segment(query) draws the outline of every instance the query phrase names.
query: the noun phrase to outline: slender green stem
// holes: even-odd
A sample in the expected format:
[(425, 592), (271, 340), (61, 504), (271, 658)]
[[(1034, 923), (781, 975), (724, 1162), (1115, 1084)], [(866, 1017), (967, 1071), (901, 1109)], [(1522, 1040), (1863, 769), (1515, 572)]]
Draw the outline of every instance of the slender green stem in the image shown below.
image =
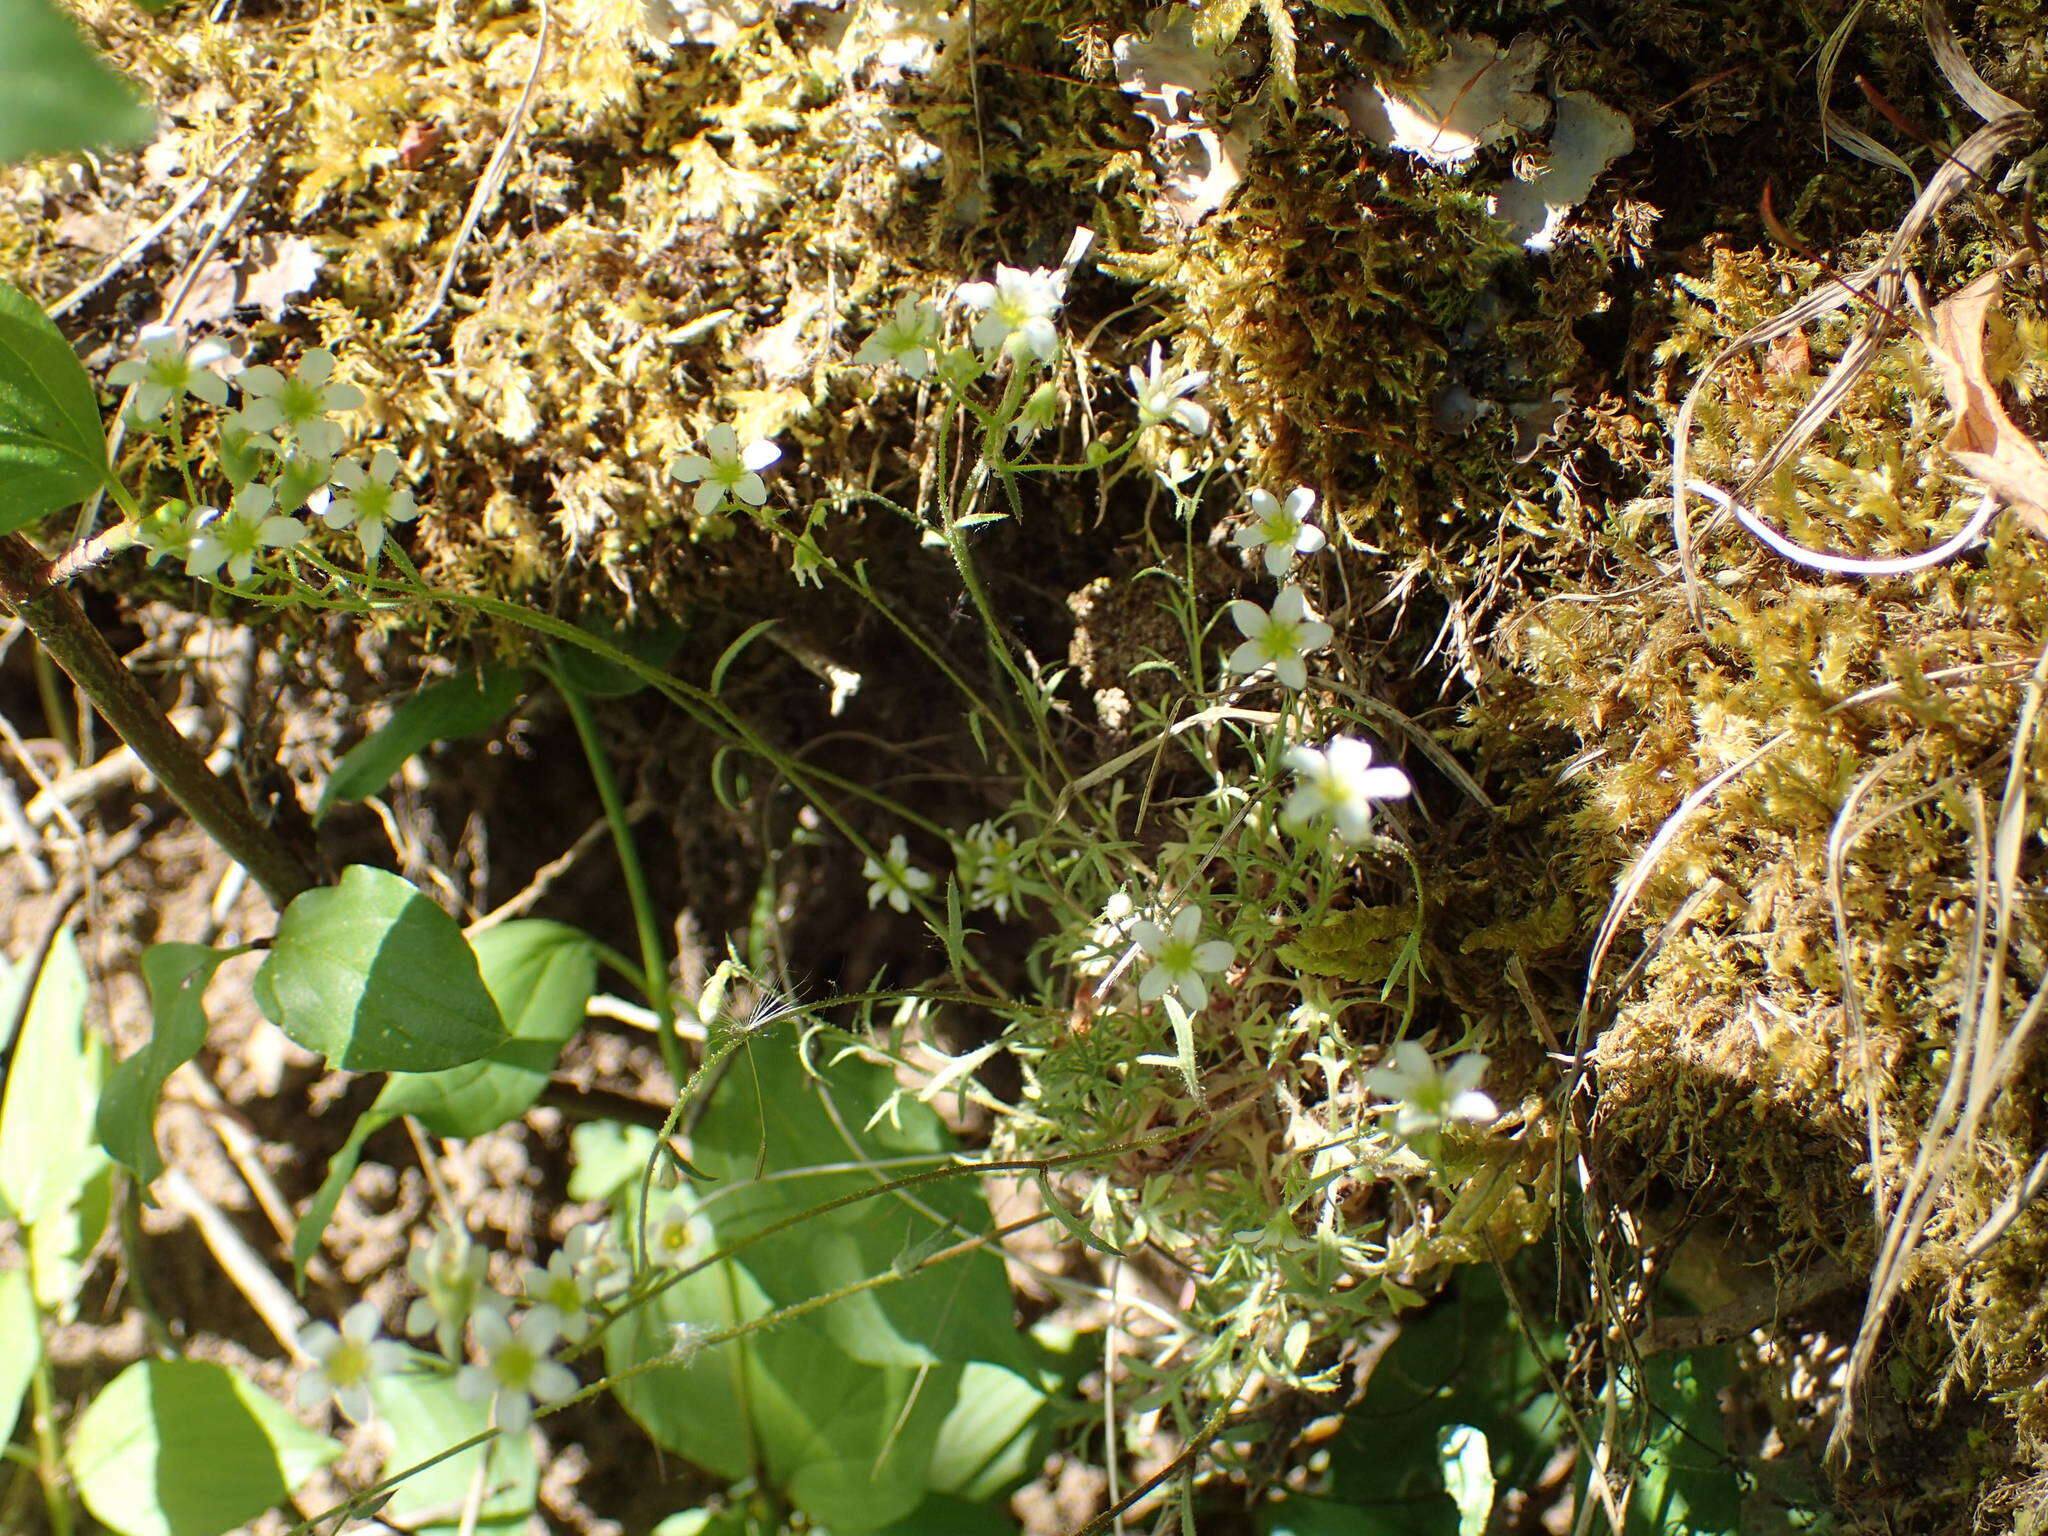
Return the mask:
[(584, 698), (557, 665), (551, 665), (545, 672), (564, 701), (584, 751), (608, 823), (626, 885), (641, 954), (644, 994), (659, 1023), (658, 1041), (665, 1067), (678, 1086), (686, 1080), (687, 1066), (675, 1026), (676, 1014), (669, 982), (669, 959), (631, 826), (613, 769)]
[(71, 1536), (74, 1528), (70, 1492), (65, 1483), (61, 1452), (54, 1419), (55, 1392), (47, 1352), (39, 1348), (31, 1381), (33, 1425), (37, 1457), (37, 1467), (52, 1536)]

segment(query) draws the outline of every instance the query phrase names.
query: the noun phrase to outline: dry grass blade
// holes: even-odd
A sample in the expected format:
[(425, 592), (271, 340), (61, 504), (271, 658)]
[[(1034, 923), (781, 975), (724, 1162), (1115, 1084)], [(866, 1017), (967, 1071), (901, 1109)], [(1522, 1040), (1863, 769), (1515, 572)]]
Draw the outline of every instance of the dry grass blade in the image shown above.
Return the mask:
[(2012, 1077), (2021, 1052), (2048, 1006), (2048, 987), (2038, 987), (2010, 1028), (2004, 1019), (2007, 970), (2013, 951), (2015, 913), (2026, 894), (2019, 869), (2030, 803), (2027, 785), (2048, 677), (2048, 647), (2034, 664), (2014, 734), (1997, 821), (1988, 828), (1981, 791), (1969, 794), (1977, 845), (1975, 912), (1962, 1001), (1948, 1074), (1888, 1223), (1870, 1281), (1868, 1299), (1843, 1382), (1841, 1403), (1828, 1445), (1830, 1456), (1844, 1457), (1853, 1425), (1857, 1391), (1874, 1360), (1886, 1317), (1903, 1288), (1931, 1218), (1994, 1100)]
[(1968, 62), (1939, 0), (1922, 0), (1922, 21), (1936, 65), (1952, 89), (1977, 115), (1989, 121), (2012, 115), (2030, 115), (2024, 106), (1990, 87)]
[(1929, 0), (1923, 11), (1931, 49), (1945, 77), (1969, 107), (1988, 120), (1943, 162), (1921, 190), (1877, 260), (1847, 278), (1829, 274), (1824, 285), (1778, 315), (1744, 332), (1712, 357), (1688, 391), (1673, 428), (1672, 509), (1675, 541), (1690, 606), (1697, 620), (1704, 611), (1694, 552), (1688, 504), (1697, 484), (1688, 473), (1693, 421), (1705, 390), (1722, 368), (1741, 354), (1794, 331), (1854, 301), (1867, 303), (1872, 313), (1818, 389), (1778, 439), (1757, 459), (1734, 493), (1734, 500), (1745, 503), (1771, 474), (1798, 454), (1835, 412), (1873, 362), (1897, 323), (1907, 272), (1906, 255), (1935, 218), (1966, 186), (1983, 180), (1992, 163), (2038, 125), (2030, 112), (1986, 86), (1964, 59), (1939, 5)]
[[(1624, 872), (1596, 935), (1582, 999), (1578, 1026), (1581, 1042), (1586, 1037), (1607, 957), (1626, 919), (1660, 862), (1688, 823), (1726, 786), (1794, 739), (1795, 731), (1782, 730), (1700, 785), (1679, 804)], [(1928, 672), (1919, 681), (1931, 684), (1973, 679), (1992, 672), (2011, 671), (2030, 663), (2009, 661), (1964, 664)], [(1906, 690), (1903, 683), (1889, 682), (1861, 690), (1824, 710), (1818, 719), (1825, 720), (1855, 708), (1901, 695)]]
[(1828, 37), (1818, 55), (1816, 73), (1818, 112), (1824, 142), (1834, 142), (1856, 156), (1905, 176), (1919, 192), (1919, 181), (1909, 164), (1896, 153), (1835, 116), (1830, 107), (1835, 78), (1842, 55), (1864, 11), (1868, 8), (1869, 0), (1856, 0)]
[(1860, 776), (1851, 788), (1832, 824), (1827, 847), (1826, 887), (1834, 928), (1842, 992), (1844, 1023), (1856, 1055), (1858, 1081), (1863, 1090), (1867, 1141), (1871, 1166), (1874, 1225), (1882, 1229), (1891, 1213), (1883, 1130), (1861, 997), (1856, 983), (1844, 888), (1844, 869), (1850, 847), (1863, 836), (1935, 797), (1940, 787), (1928, 789), (1859, 819), (1859, 811), (1865, 797), (1907, 754), (1903, 751), (1891, 754)]

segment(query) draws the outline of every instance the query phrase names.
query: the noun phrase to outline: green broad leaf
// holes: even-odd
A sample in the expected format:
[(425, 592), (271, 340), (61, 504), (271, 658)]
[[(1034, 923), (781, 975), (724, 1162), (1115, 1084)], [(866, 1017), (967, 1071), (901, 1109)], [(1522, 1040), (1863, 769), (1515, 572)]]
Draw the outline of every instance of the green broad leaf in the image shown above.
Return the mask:
[(294, 1228), (292, 1250), (295, 1284), (303, 1289), (307, 1265), (317, 1250), (342, 1196), (359, 1165), (366, 1140), (394, 1118), (373, 1106), (359, 1117), (343, 1145), (331, 1159), (321, 1184), (308, 1202)]
[(1018, 1524), (1002, 1510), (990, 1504), (934, 1493), (906, 1517), (887, 1526), (875, 1536), (1017, 1536)]
[(969, 1361), (963, 1369), (957, 1400), (939, 1430), (928, 1467), (928, 1486), (935, 1492), (973, 1500), (994, 1499), (1022, 1482), (1037, 1464), (1041, 1423), (1048, 1395), (1023, 1374), (988, 1362)]
[(269, 953), (254, 980), (253, 992), (260, 1010), (296, 1042), (344, 1070), (431, 1072), (484, 1058), (507, 1039), (504, 1022), (481, 976), (476, 955), (453, 918), (401, 877), (358, 864), (345, 870), (339, 885), (306, 892), (292, 901), (281, 919)]
[[(81, 502), (110, 480), (99, 412), (91, 382), (68, 341), (32, 298), (0, 279), (0, 535), (29, 526), (49, 512)], [(0, 119), (5, 117), (12, 53), (0, 55)], [(0, 17), (24, 1), (0, 0)]]
[(27, 1232), (29, 1271), (37, 1304), (61, 1324), (76, 1320), (79, 1294), (95, 1250), (106, 1229), (113, 1209), (113, 1167), (105, 1158), (95, 1157), (92, 1172), (70, 1201), (37, 1221)]
[(40, 1320), (26, 1270), (17, 1268), (0, 1270), (0, 1446), (9, 1442), (42, 1350)]
[(302, 1426), (244, 1376), (222, 1365), (188, 1360), (147, 1360), (126, 1368), (89, 1404), (77, 1424), (65, 1456), (81, 1497), (95, 1518), (122, 1536), (225, 1536), (285, 1500), (311, 1473), (340, 1453), (339, 1444)]
[(0, 55), (0, 163), (96, 147), (140, 145), (155, 134), (155, 120), (134, 86), (109, 66), (81, 34), (69, 15), (51, 0), (0, 0), (0, 30), (8, 40)]
[(395, 1073), (372, 1108), (392, 1114), (411, 1114), (437, 1136), (459, 1138), (477, 1137), (519, 1118), (537, 1100), (549, 1080), (564, 1043), (581, 1027), (596, 978), (596, 951), (589, 936), (565, 924), (539, 920), (507, 922), (480, 935), (474, 945), (483, 980), (509, 1029), (507, 1039), (483, 1059), (437, 1073)]
[(1650, 1404), (1651, 1433), (1641, 1455), (1628, 1521), (1630, 1532), (1658, 1536), (1735, 1536), (1741, 1528), (1745, 1475), (1728, 1453), (1719, 1393), (1730, 1384), (1732, 1346), (1653, 1355), (1640, 1363), (1640, 1390)]
[[(537, 1500), (538, 1471), (530, 1436), (503, 1434), (404, 1479), (380, 1513), (401, 1529), (425, 1533), (456, 1533), (480, 1466), (483, 1470), (484, 1492), (475, 1531), (511, 1534), (524, 1530)], [(372, 1400), (392, 1439), (385, 1463), (386, 1476), (401, 1472), (490, 1429), (489, 1404), (461, 1399), (452, 1378), (425, 1367), (427, 1356), (418, 1356), (422, 1368), (384, 1376), (371, 1383)]]
[(576, 1201), (614, 1201), (635, 1189), (648, 1158), (655, 1153), (656, 1133), (644, 1127), (603, 1120), (578, 1125), (570, 1132), (573, 1168), (569, 1184), (569, 1196)]
[(152, 946), (142, 955), (141, 966), (152, 1007), (152, 1034), (146, 1045), (114, 1066), (100, 1100), (95, 1125), (96, 1141), (111, 1157), (135, 1173), (144, 1186), (153, 1182), (164, 1167), (154, 1136), (154, 1116), (164, 1085), (172, 1073), (200, 1051), (208, 1028), (203, 996), (220, 965), (247, 949), (220, 950), (191, 944), (163, 943)]
[(102, 1041), (85, 1031), (86, 979), (73, 938), (67, 931), (59, 936), (35, 979), (27, 1013), (6, 1076), (4, 1099), (0, 1097), (0, 1207), (30, 1227), (68, 1208), (106, 1161), (92, 1142), (92, 1125), (107, 1055)]
[(467, 1138), (482, 1135), (521, 1116), (544, 1090), (564, 1042), (580, 1027), (595, 980), (596, 952), (589, 937), (566, 925), (538, 920), (508, 922), (481, 935), (474, 946), (484, 981), (509, 1028), (509, 1037), (484, 1059), (434, 1073), (394, 1073), (373, 1105), (362, 1114), (297, 1223), (291, 1247), (299, 1283), (359, 1162), (367, 1138), (401, 1115), (412, 1114), (437, 1136)]
[(388, 722), (349, 750), (337, 764), (322, 791), (315, 813), (316, 825), (336, 803), (362, 800), (382, 791), (406, 761), (435, 742), (473, 736), (493, 729), (511, 712), (526, 688), (527, 675), (522, 669), (487, 666), (474, 675), (462, 675), (428, 685), (397, 708)]
[[(792, 1041), (763, 1035), (736, 1060), (692, 1137), (693, 1162), (716, 1187), (705, 1197), (704, 1216), (722, 1244), (887, 1180), (885, 1173), (809, 1171), (929, 1153), (932, 1168), (948, 1162), (954, 1142), (933, 1110), (901, 1092), (888, 1068), (848, 1055), (818, 1079), (806, 1071)], [(874, 1365), (919, 1365), (980, 1359), (1027, 1370), (1000, 1258), (985, 1249), (841, 1302), (819, 1314), (832, 1337), (851, 1357)], [(922, 1185), (911, 1199), (882, 1195), (804, 1222), (750, 1247), (742, 1261), (777, 1305), (791, 1305), (896, 1267), (900, 1257), (935, 1239), (941, 1247), (990, 1227), (987, 1203), (972, 1175)]]
[[(940, 1426), (957, 1399), (960, 1368), (873, 1367), (851, 1359), (836, 1347), (813, 1318), (801, 1318), (706, 1351), (693, 1364), (648, 1370), (614, 1389), (622, 1402), (658, 1443), (717, 1476), (735, 1481), (755, 1470), (833, 1536), (863, 1536), (912, 1511), (926, 1494), (928, 1462)], [(607, 1365), (612, 1371), (669, 1353), (678, 1326), (719, 1329), (767, 1315), (775, 1306), (744, 1270), (724, 1264), (690, 1276), (612, 1325), (605, 1334)]]
[[(624, 664), (567, 642), (558, 647), (553, 666), (560, 679), (586, 698), (622, 698), (636, 694), (649, 685), (646, 679)], [(647, 629), (623, 633), (600, 625), (585, 625), (587, 634), (650, 669), (664, 670), (679, 650), (685, 633), (682, 624), (670, 623)]]
[[(689, 1193), (704, 1247), (724, 1246), (792, 1216), (798, 1223), (675, 1285), (606, 1331), (607, 1366), (615, 1373), (670, 1352), (677, 1327), (722, 1330), (876, 1277), (887, 1281), (814, 1312), (620, 1383), (617, 1396), (659, 1443), (719, 1476), (737, 1478), (755, 1470), (810, 1518), (840, 1536), (861, 1536), (908, 1516), (934, 1488), (992, 1488), (1022, 1468), (1043, 1403), (1014, 1323), (1000, 1259), (981, 1251), (913, 1272), (916, 1259), (988, 1229), (991, 1218), (977, 1182), (965, 1176), (819, 1213), (822, 1202), (878, 1185), (887, 1174), (859, 1170), (863, 1161), (886, 1162), (892, 1175), (921, 1153), (942, 1167), (953, 1145), (935, 1114), (897, 1087), (887, 1068), (847, 1055), (814, 1080), (788, 1041), (762, 1035), (737, 1057), (692, 1136), (692, 1154), (706, 1182)], [(617, 1201), (630, 1213), (633, 1185)]]
[(1496, 1485), (1486, 1434), (1470, 1425), (1446, 1425), (1438, 1431), (1439, 1467), (1443, 1483), (1458, 1511), (1458, 1536), (1485, 1536), (1493, 1505)]
[(1444, 1425), (1468, 1425), (1485, 1436), (1488, 1463), (1499, 1489), (1535, 1488), (1561, 1436), (1569, 1433), (1542, 1366), (1492, 1269), (1470, 1266), (1459, 1269), (1445, 1294), (1429, 1309), (1403, 1321), (1401, 1331), (1375, 1367), (1365, 1393), (1329, 1446), (1332, 1501), (1378, 1512), (1383, 1523), (1359, 1529), (1397, 1531), (1417, 1536), (1456, 1536), (1462, 1509), (1445, 1480), (1446, 1464), (1437, 1436)]

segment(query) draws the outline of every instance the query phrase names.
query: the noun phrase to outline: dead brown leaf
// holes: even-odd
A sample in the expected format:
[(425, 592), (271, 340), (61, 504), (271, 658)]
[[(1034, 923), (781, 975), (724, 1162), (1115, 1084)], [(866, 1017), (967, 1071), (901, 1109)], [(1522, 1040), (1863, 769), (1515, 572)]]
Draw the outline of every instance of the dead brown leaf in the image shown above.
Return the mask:
[(1933, 315), (1934, 336), (1929, 348), (1957, 419), (1942, 445), (1966, 472), (2002, 499), (2037, 534), (2048, 538), (2048, 460), (2040, 445), (2015, 426), (2005, 412), (1987, 376), (1983, 356), (1983, 330), (1988, 307), (2000, 290), (2002, 273), (1987, 272), (1936, 307)]

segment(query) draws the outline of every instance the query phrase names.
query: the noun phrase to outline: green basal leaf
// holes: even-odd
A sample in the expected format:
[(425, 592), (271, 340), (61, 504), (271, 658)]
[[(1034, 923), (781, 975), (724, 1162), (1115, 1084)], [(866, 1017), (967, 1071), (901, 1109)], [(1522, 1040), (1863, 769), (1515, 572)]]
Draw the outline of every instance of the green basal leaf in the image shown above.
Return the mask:
[(67, 1209), (104, 1164), (104, 1157), (92, 1144), (94, 1113), (105, 1068), (105, 1046), (85, 1031), (86, 980), (74, 941), (68, 932), (59, 935), (34, 983), (28, 1011), (6, 1075), (4, 1099), (0, 1099), (0, 1207), (30, 1227)]
[(306, 1429), (238, 1372), (217, 1364), (187, 1360), (146, 1360), (126, 1368), (90, 1403), (76, 1425), (66, 1458), (81, 1497), (95, 1518), (122, 1536), (225, 1536), (286, 1499), (311, 1473), (340, 1453), (338, 1443)]
[[(0, 279), (0, 534), (28, 527), (49, 512), (81, 502), (110, 481), (100, 416), (91, 382), (67, 340), (32, 298)], [(7, 111), (9, 62), (0, 62), (0, 122)], [(22, 0), (0, 0), (0, 22), (7, 8)], [(12, 61), (13, 53), (0, 53), (0, 61)]]
[[(559, 647), (554, 663), (563, 680), (583, 696), (594, 698), (619, 698), (633, 695), (649, 685), (629, 667), (573, 645), (565, 644)], [(671, 623), (648, 629), (624, 633), (597, 625), (587, 626), (588, 633), (635, 660), (657, 670), (664, 669), (680, 648), (685, 631), (680, 624)]]
[[(465, 1451), (405, 1479), (380, 1513), (400, 1529), (422, 1533), (456, 1532), (480, 1466), (483, 1470), (484, 1493), (474, 1531), (510, 1535), (524, 1530), (535, 1505), (539, 1473), (530, 1436), (500, 1434), (477, 1448)], [(489, 1404), (462, 1399), (451, 1377), (426, 1369), (384, 1376), (372, 1384), (373, 1402), (392, 1439), (386, 1467), (394, 1471), (418, 1464), (490, 1428)]]
[(0, 1445), (10, 1441), (26, 1393), (42, 1350), (40, 1320), (26, 1270), (20, 1268), (0, 1269)]
[(476, 955), (453, 919), (403, 878), (360, 864), (346, 869), (338, 885), (303, 893), (289, 904), (253, 986), (258, 1007), (293, 1040), (344, 1070), (429, 1072), (461, 1065), (485, 1057), (508, 1038), (504, 1023), (480, 972)]
[(164, 1085), (171, 1074), (200, 1051), (208, 1028), (203, 996), (219, 966), (247, 949), (218, 950), (198, 945), (168, 943), (153, 945), (142, 955), (141, 966), (152, 1006), (152, 1036), (142, 1048), (114, 1066), (100, 1100), (95, 1123), (95, 1140), (109, 1155), (135, 1173), (144, 1185), (154, 1181), (164, 1166), (153, 1135), (154, 1114)]
[[(722, 1477), (758, 1472), (812, 1519), (840, 1536), (861, 1536), (909, 1515), (933, 1488), (984, 1490), (1012, 1478), (1028, 1455), (1043, 1399), (1014, 1326), (1001, 1261), (982, 1251), (912, 1272), (916, 1259), (989, 1228), (987, 1203), (969, 1178), (927, 1184), (910, 1199), (881, 1196), (819, 1215), (820, 1203), (881, 1183), (883, 1173), (859, 1171), (862, 1160), (890, 1160), (892, 1174), (923, 1152), (939, 1167), (950, 1152), (950, 1138), (930, 1109), (898, 1091), (888, 1070), (849, 1056), (832, 1064), (823, 1085), (808, 1075), (791, 1043), (763, 1035), (738, 1056), (692, 1136), (692, 1153), (707, 1182), (691, 1194), (704, 1245), (721, 1246), (790, 1217), (804, 1218), (724, 1263), (691, 1276), (606, 1331), (607, 1361), (614, 1372), (670, 1352), (677, 1328), (722, 1329), (878, 1276), (904, 1276), (702, 1355), (622, 1382), (617, 1395), (659, 1443)], [(630, 1248), (630, 1194), (619, 1202)]]
[(362, 1115), (302, 1214), (293, 1236), (293, 1263), (299, 1281), (356, 1169), (367, 1137), (401, 1115), (414, 1114), (434, 1135), (465, 1138), (482, 1135), (523, 1115), (545, 1088), (563, 1044), (580, 1027), (595, 980), (596, 952), (588, 936), (563, 924), (537, 920), (508, 922), (481, 935), (474, 946), (483, 980), (509, 1027), (509, 1037), (484, 1059), (434, 1073), (394, 1073), (375, 1103)]
[(527, 675), (522, 669), (486, 666), (476, 674), (454, 677), (426, 686), (397, 708), (388, 722), (342, 756), (323, 789), (315, 815), (316, 824), (337, 803), (361, 800), (381, 792), (407, 760), (437, 741), (457, 739), (490, 731), (512, 711), (525, 689)]
[(508, 1037), (484, 1059), (436, 1073), (394, 1075), (373, 1107), (392, 1115), (411, 1114), (436, 1136), (465, 1138), (480, 1136), (519, 1117), (540, 1097), (564, 1044), (581, 1027), (596, 978), (596, 948), (585, 934), (564, 924), (538, 920), (508, 922), (480, 935), (474, 945), (483, 980), (509, 1029)]
[(1468, 1424), (1447, 1425), (1438, 1432), (1439, 1470), (1446, 1490), (1458, 1510), (1458, 1536), (1485, 1536), (1494, 1501), (1495, 1483), (1487, 1438), (1484, 1432)]

